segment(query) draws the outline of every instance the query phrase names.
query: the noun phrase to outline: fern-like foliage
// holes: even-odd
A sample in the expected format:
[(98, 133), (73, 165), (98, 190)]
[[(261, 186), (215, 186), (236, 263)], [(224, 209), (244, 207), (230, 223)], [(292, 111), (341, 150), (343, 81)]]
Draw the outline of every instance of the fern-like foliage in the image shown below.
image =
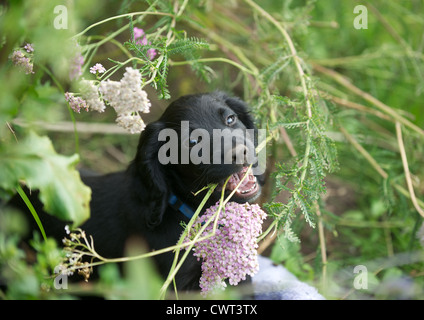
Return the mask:
[[(298, 213), (303, 215), (306, 222), (313, 228), (316, 224), (316, 210), (322, 195), (326, 192), (325, 183), (325, 178), (328, 172), (332, 172), (338, 169), (337, 154), (334, 141), (328, 137), (326, 133), (329, 129), (331, 114), (322, 111), (327, 109), (322, 100), (317, 97), (309, 100), (311, 104), (311, 116), (305, 112), (306, 99), (302, 95), (292, 98), (276, 95), (268, 95), (263, 98), (267, 103), (275, 106), (276, 119), (267, 122), (270, 131), (283, 129), (287, 131), (294, 143), (297, 154), (286, 162), (280, 162), (276, 164), (276, 169), (273, 175), (275, 181), (274, 198), (284, 191), (288, 196), (284, 204), (274, 200), (265, 205), (269, 213), (277, 222), (277, 227), (291, 240), (299, 240), (294, 234), (291, 225)], [(286, 68), (279, 68), (276, 64), (272, 64), (262, 72), (263, 79), (269, 81), (278, 77), (278, 73)], [(308, 80), (308, 87), (312, 91), (313, 83)], [(281, 62), (285, 66), (284, 58)]]
[[(175, 30), (171, 34), (157, 36), (146, 44), (136, 43), (134, 40), (134, 28), (132, 19), (130, 19), (129, 25), (131, 40), (124, 43), (126, 47), (135, 54), (135, 56), (145, 63), (139, 69), (145, 79), (151, 79), (150, 83), (158, 92), (160, 99), (169, 99), (171, 96), (168, 87), (167, 80), (170, 64), (170, 57), (176, 55), (180, 55), (184, 57), (189, 61), (193, 60), (192, 67), (195, 71), (207, 80), (206, 74), (208, 73), (208, 69), (195, 61), (198, 57), (197, 52), (201, 50), (209, 49), (209, 45), (205, 40), (194, 37), (181, 37), (182, 32)], [(147, 53), (153, 49), (157, 53), (154, 59)], [(167, 18), (162, 18), (158, 24), (167, 22)]]
[(189, 52), (193, 52), (193, 50), (204, 49), (209, 49), (209, 44), (204, 40), (193, 37), (192, 38), (182, 39), (177, 40), (169, 45), (166, 49), (166, 53), (169, 55), (180, 54), (185, 54)]

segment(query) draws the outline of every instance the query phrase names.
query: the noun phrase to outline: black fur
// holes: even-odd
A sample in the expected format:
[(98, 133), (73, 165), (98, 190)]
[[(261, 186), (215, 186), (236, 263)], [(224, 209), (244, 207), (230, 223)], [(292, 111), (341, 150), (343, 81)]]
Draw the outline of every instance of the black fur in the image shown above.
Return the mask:
[[(142, 236), (152, 250), (168, 247), (176, 244), (183, 230), (180, 225), (181, 221), (189, 222), (187, 217), (167, 204), (171, 192), (195, 210), (201, 202), (206, 191), (196, 196), (192, 193), (211, 183), (220, 183), (232, 174), (238, 172), (244, 166), (237, 164), (174, 164), (162, 165), (158, 158), (158, 150), (167, 142), (157, 140), (161, 129), (171, 128), (179, 132), (181, 121), (189, 121), (190, 129), (203, 128), (212, 134), (213, 129), (229, 128), (225, 121), (228, 115), (235, 114), (238, 119), (231, 129), (255, 129), (254, 123), (245, 103), (237, 98), (231, 97), (221, 92), (184, 96), (171, 103), (159, 120), (148, 125), (141, 135), (135, 158), (126, 171), (99, 176), (82, 176), (82, 181), (92, 189), (91, 218), (80, 227), (88, 234), (93, 236), (96, 250), (105, 257), (123, 257), (126, 240), (133, 235)], [(179, 289), (198, 289), (201, 272), (200, 263), (190, 254), (175, 278)], [(41, 218), (47, 233), (61, 239), (65, 236), (64, 223), (44, 213)], [(167, 276), (173, 260), (173, 252), (156, 256), (156, 261), (161, 275)], [(215, 191), (204, 208), (213, 205), (219, 198), (221, 192)], [(234, 196), (231, 200), (244, 203), (247, 199)], [(258, 179), (259, 185), (263, 183), (262, 179)], [(38, 201), (35, 205), (42, 206)]]

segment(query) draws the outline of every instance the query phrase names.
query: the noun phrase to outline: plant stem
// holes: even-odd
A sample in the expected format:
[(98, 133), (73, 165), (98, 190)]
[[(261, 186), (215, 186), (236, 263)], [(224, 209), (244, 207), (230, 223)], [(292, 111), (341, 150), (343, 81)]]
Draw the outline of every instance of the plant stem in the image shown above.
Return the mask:
[(348, 133), (343, 127), (340, 127), (339, 129), (350, 143), (360, 152), (371, 165), (384, 179), (388, 179), (388, 174), (384, 171), (374, 158), (353, 138), (353, 136)]
[(316, 211), (317, 216), (318, 220), (318, 231), (320, 246), (322, 265), (322, 278), (323, 292), (326, 292), (327, 284), (327, 254), (325, 238), (323, 222), (319, 205), (317, 201), (315, 201)]
[(233, 43), (220, 36), (216, 33), (208, 29), (200, 28), (197, 24), (192, 24), (192, 28), (204, 34), (217, 43), (220, 44), (223, 49), (226, 48), (223, 51), (228, 53), (230, 50), (233, 54), (234, 60), (238, 60), (244, 64), (249, 71), (250, 69), (252, 73), (256, 78), (259, 74), (259, 71), (255, 64), (250, 61), (245, 55), (241, 49)]
[(311, 138), (309, 130), (309, 119), (307, 122), (307, 129), (308, 133), (305, 151), (305, 153), (302, 166), (302, 172), (300, 180), (300, 188), (303, 186), (303, 182), (306, 176), (307, 171), (308, 167), (309, 159), (311, 144)]
[(355, 94), (366, 100), (371, 103), (378, 108), (383, 111), (397, 121), (412, 129), (424, 137), (424, 130), (420, 128), (408, 120), (398, 114), (394, 109), (380, 101), (368, 93), (360, 89), (354, 85), (344, 77), (340, 74), (330, 69), (321, 66), (313, 63), (313, 68), (317, 71), (331, 77), (333, 79), (340, 84)]
[[(79, 153), (79, 137), (76, 125), (76, 120), (73, 111), (70, 107), (68, 101), (67, 103), (67, 107), (73, 124), (73, 128), (75, 145), (75, 151), (78, 155)], [(61, 92), (64, 96), (65, 92), (63, 88), (63, 87), (57, 79), (53, 74), (48, 68), (41, 64), (40, 63), (39, 67), (50, 76), (50, 77)]]
[[(203, 207), (206, 203), (210, 196), (213, 192), (216, 186), (216, 185), (210, 188), (200, 204), (196, 210), (193, 216), (190, 220), (178, 242), (177, 245), (182, 246), (182, 244), (189, 231), (190, 230)], [(180, 269), (177, 267), (177, 263), (179, 255), (180, 248), (176, 250), (176, 251), (172, 265), (168, 276), (163, 285), (161, 289), (161, 298), (163, 298), (170, 283), (175, 277), (176, 272)], [(181, 261), (185, 260), (186, 255), (184, 255)]]
[(273, 18), (270, 14), (252, 0), (243, 0), (273, 24), (279, 31), (285, 39), (289, 47), (290, 52), (293, 58), (296, 68), (298, 72), (301, 83), (302, 89), (306, 102), (308, 118), (312, 118), (312, 106), (309, 97), (305, 79), (306, 76), (301, 65), (301, 59), (298, 55), (292, 40), (287, 32), (278, 21)]
[(168, 16), (173, 17), (174, 15), (169, 13), (159, 12), (146, 11), (142, 11), (140, 12), (134, 12), (110, 17), (106, 19), (100, 21), (89, 26), (81, 32), (77, 34), (72, 37), (73, 39), (77, 38), (81, 36), (91, 29), (97, 26), (110, 21), (126, 17), (132, 17), (138, 15), (149, 15)]
[[(346, 138), (359, 152), (371, 165), (380, 175), (384, 179), (388, 179), (389, 175), (385, 172), (373, 157), (355, 140), (353, 136), (348, 133), (344, 128), (341, 127), (339, 128)], [(401, 186), (397, 184), (392, 181), (391, 183), (395, 189), (405, 196), (411, 199), (411, 193), (406, 190)], [(415, 202), (421, 207), (424, 207), (424, 202), (419, 199), (415, 198)]]
[[(107, 73), (102, 74), (101, 81), (104, 81), (111, 77), (112, 75), (125, 65), (132, 61), (138, 61), (144, 64), (145, 62), (145, 61), (137, 57), (132, 57), (123, 62), (119, 62), (115, 61), (113, 61), (119, 63), (105, 72)], [(107, 75), (107, 76), (104, 75), (108, 74)]]
[(424, 211), (419, 205), (416, 198), (414, 190), (410, 173), (407, 158), (403, 141), (402, 137), (402, 133), (401, 124), (398, 122), (396, 122), (396, 128), (397, 138), (403, 165), (405, 174), (405, 177), (411, 200), (415, 208), (420, 215), (424, 218)]
[[(172, 42), (174, 37), (172, 36), (175, 28), (177, 18), (182, 14), (186, 4), (187, 4), (187, 1), (184, 2), (182, 7), (178, 11), (178, 2), (177, 0), (174, 4), (174, 13), (176, 14), (171, 15), (172, 19), (168, 32), (166, 36), (167, 41), (166, 39), (165, 47), (168, 47)], [(145, 86), (155, 81), (156, 76), (161, 65), (166, 55), (162, 54), (156, 61), (156, 65), (154, 69), (153, 73), (149, 80), (144, 83), (143, 85)]]
[(249, 74), (255, 75), (255, 72), (232, 60), (225, 58), (218, 57), (216, 58), (206, 58), (193, 60), (183, 61), (175, 61), (170, 62), (170, 65), (177, 66), (191, 64), (194, 62), (221, 62), (230, 64), (242, 71)]
[[(221, 195), (218, 208), (215, 213), (205, 222), (197, 233), (192, 241), (183, 245), (183, 242), (198, 216), (204, 205), (214, 190), (217, 185), (212, 185), (210, 188), (185, 229), (178, 242), (178, 246), (180, 247), (176, 253), (169, 274), (160, 291), (160, 298), (164, 299), (168, 287), (175, 277), (195, 243), (208, 239), (215, 235), (218, 224), (219, 215), (225, 205), (232, 197), (239, 187), (247, 177), (249, 175), (245, 174), (238, 184), (224, 201), (224, 198), (226, 186), (230, 177), (227, 178), (222, 188)], [(214, 221), (212, 232), (204, 237), (200, 237), (212, 221)], [(186, 251), (180, 261), (176, 265), (178, 258), (181, 246), (185, 247)], [(248, 172), (252, 166), (251, 164), (246, 172)]]

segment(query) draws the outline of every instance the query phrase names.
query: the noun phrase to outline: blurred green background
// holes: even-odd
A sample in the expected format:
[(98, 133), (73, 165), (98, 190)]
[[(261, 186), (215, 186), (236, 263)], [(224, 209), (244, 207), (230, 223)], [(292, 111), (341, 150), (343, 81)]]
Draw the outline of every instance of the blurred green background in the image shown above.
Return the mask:
[[(314, 217), (321, 227), (311, 228), (300, 211), (293, 220), (292, 229), (302, 242), (290, 242), (282, 233), (278, 239), (261, 246), (262, 253), (281, 263), (302, 280), (314, 284), (328, 299), (420, 299), (424, 298), (423, 218), (412, 204), (406, 183), (395, 123), (401, 117), (403, 138), (414, 190), (418, 199), (423, 199), (424, 119), (423, 105), (424, 79), (424, 0), (371, 1), (336, 0), (316, 1), (265, 0), (256, 2), (287, 30), (301, 60), (301, 65), (308, 77), (308, 93), (314, 100), (314, 112), (322, 118), (322, 131), (333, 140), (337, 150), (338, 170), (325, 175), (326, 191), (319, 200), (320, 212)], [(74, 87), (68, 78), (67, 63), (73, 56), (70, 38), (96, 22), (125, 13), (149, 10), (171, 13), (185, 5), (185, 10), (174, 26), (176, 35), (206, 39), (210, 50), (195, 50), (191, 56), (178, 55), (170, 57), (167, 76), (170, 101), (158, 99), (158, 90), (149, 85), (145, 88), (152, 103), (151, 113), (143, 118), (147, 122), (157, 119), (169, 103), (181, 95), (221, 89), (241, 97), (250, 103), (260, 126), (266, 129), (279, 121), (304, 121), (305, 100), (288, 43), (274, 25), (247, 1), (101, 1), (70, 1), (65, 4), (68, 10), (68, 29), (60, 30), (53, 29), (54, 9), (61, 1), (5, 1), (0, 14), (0, 84), (0, 122), (12, 124), (16, 137), (22, 138), (30, 128), (50, 138), (57, 153), (70, 156), (78, 151), (80, 158), (79, 166), (103, 173), (124, 169), (135, 155), (139, 135), (116, 134), (115, 113), (110, 107), (102, 114), (91, 112), (71, 115), (62, 94)], [(0, 269), (9, 284), (15, 283), (11, 293), (1, 292), (0, 298), (37, 298), (50, 296), (36, 286), (54, 262), (47, 263), (38, 269), (24, 263), (17, 245), (19, 239), (16, 225), (2, 207), (5, 223), (0, 225)], [(121, 47), (131, 38), (127, 18), (119, 18), (97, 25), (77, 39), (91, 63), (84, 66), (84, 77), (92, 79), (87, 68), (100, 62), (108, 69), (128, 58), (129, 51)], [(288, 140), (283, 138), (283, 131), (278, 131), (268, 147), (268, 185), (260, 202), (287, 202), (289, 195), (276, 189), (276, 163), (289, 163), (294, 160), (293, 149), (301, 154), (305, 144), (305, 131), (287, 128)], [(12, 51), (28, 42), (35, 44), (34, 75), (26, 75), (15, 71), (9, 57)], [(146, 15), (141, 20), (134, 19), (134, 26), (143, 28), (153, 43), (165, 35), (169, 21), (153, 15)], [(125, 286), (125, 282), (117, 282), (114, 267), (106, 267), (104, 282), (96, 290), (108, 285), (106, 297), (121, 298), (112, 288)], [(352, 285), (356, 265), (368, 266), (368, 289), (356, 290)], [(14, 139), (8, 126), (1, 125), (1, 157), (5, 157)], [(353, 22), (360, 15), (353, 10), (359, 4), (367, 7), (367, 29), (356, 29)], [(27, 270), (25, 279), (9, 268), (11, 260), (19, 262), (20, 268)], [(389, 108), (384, 110), (364, 95), (369, 94)], [(73, 119), (87, 125), (80, 128), (75, 136)], [(273, 96), (286, 97), (284, 103), (277, 103)], [(200, 66), (186, 60), (204, 59)], [(245, 72), (226, 60), (255, 72)], [(41, 256), (50, 250), (39, 246)], [(122, 72), (118, 72), (110, 79), (120, 79)], [(153, 298), (154, 292), (140, 297)], [(385, 175), (376, 170), (375, 162)]]

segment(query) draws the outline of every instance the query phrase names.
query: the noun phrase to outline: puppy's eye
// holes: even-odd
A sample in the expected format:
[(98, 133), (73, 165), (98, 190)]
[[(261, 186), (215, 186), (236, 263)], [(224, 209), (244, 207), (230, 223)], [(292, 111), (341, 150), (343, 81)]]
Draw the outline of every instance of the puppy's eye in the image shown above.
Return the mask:
[(189, 142), (189, 146), (191, 147), (195, 145), (199, 142), (197, 139), (190, 139)]
[(230, 126), (234, 125), (237, 119), (236, 115), (232, 114), (233, 115), (229, 115), (226, 119), (226, 125)]
[(192, 147), (202, 141), (202, 137), (200, 136), (198, 137), (196, 138), (198, 139), (192, 138), (190, 138), (188, 142), (189, 142), (189, 147)]

